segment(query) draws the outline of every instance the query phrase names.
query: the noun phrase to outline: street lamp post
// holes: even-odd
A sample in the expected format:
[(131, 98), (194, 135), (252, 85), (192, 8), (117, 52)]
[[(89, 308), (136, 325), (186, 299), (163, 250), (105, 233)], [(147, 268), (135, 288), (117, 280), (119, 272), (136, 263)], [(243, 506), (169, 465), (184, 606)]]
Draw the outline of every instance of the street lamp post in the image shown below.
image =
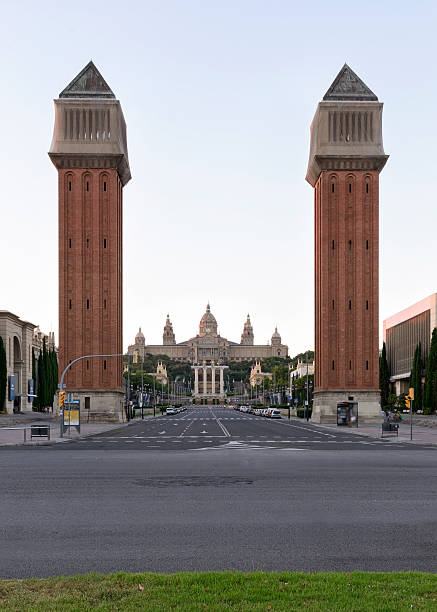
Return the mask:
[[(77, 358), (71, 361), (65, 368), (61, 375), (59, 386), (59, 390), (62, 391), (66, 385), (64, 385), (64, 379), (67, 372), (74, 364), (84, 359), (95, 358), (123, 357), (124, 355), (123, 353), (121, 354), (85, 355)], [(63, 437), (63, 409), (60, 413), (60, 437)], [(129, 370), (129, 356), (128, 354), (128, 372)]]
[(156, 393), (155, 380), (155, 376), (153, 376), (153, 416), (156, 417)]
[(305, 410), (305, 417), (307, 421), (309, 420), (308, 413), (308, 409), (309, 403), (308, 405), (309, 395), (308, 375), (308, 350), (306, 353), (306, 391)]

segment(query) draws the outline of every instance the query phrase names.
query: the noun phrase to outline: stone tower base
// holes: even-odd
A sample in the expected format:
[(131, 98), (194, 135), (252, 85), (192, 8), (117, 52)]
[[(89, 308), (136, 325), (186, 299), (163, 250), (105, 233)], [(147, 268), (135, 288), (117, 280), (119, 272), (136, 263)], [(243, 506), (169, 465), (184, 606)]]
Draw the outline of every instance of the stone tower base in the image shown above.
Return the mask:
[(379, 391), (367, 390), (354, 390), (350, 391), (340, 390), (332, 390), (328, 391), (320, 391), (314, 392), (313, 399), (313, 408), (311, 422), (318, 423), (337, 424), (337, 403), (347, 401), (353, 397), (353, 401), (358, 402), (358, 424), (378, 423), (382, 422), (380, 403), (380, 395)]
[(124, 401), (125, 397), (123, 392), (111, 391), (100, 391), (96, 390), (84, 391), (85, 390), (75, 391), (70, 389), (66, 389), (67, 393), (72, 393), (74, 400), (80, 399), (80, 416), (82, 424), (91, 423), (121, 423), (126, 420), (124, 406)]

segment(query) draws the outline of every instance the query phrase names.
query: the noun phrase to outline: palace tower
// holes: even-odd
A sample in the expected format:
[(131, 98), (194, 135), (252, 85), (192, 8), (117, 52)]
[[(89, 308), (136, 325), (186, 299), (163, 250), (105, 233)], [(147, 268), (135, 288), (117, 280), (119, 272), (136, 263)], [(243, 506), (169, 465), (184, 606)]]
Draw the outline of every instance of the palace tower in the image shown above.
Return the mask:
[[(90, 62), (64, 90), (55, 101), (55, 127), (49, 155), (58, 171), (59, 207), (59, 364), (61, 373), (69, 362), (83, 355), (122, 354), (122, 189), (131, 177), (128, 159), (125, 121), (120, 104), (94, 64)], [(122, 419), (122, 357), (85, 359), (72, 367), (66, 379), (67, 389), (81, 399), (81, 407), (88, 409), (90, 417), (114, 420)]]
[(169, 314), (167, 314), (166, 322), (164, 327), (163, 338), (163, 345), (175, 345), (176, 343), (175, 335), (174, 333), (172, 324), (169, 317)]
[(379, 282), (378, 274), (379, 240), (379, 174), (389, 157), (384, 154), (382, 138), (382, 103), (351, 69), (345, 64), (318, 107), (311, 126), (311, 142), (309, 163), (306, 179), (315, 189), (315, 388), (312, 420), (319, 422), (336, 422), (336, 404), (352, 397), (358, 404), (360, 422), (370, 422), (379, 418)]
[(243, 332), (241, 336), (241, 345), (253, 345), (254, 343), (254, 336), (253, 327), (251, 323), (249, 314), (248, 313), (246, 321), (244, 324)]

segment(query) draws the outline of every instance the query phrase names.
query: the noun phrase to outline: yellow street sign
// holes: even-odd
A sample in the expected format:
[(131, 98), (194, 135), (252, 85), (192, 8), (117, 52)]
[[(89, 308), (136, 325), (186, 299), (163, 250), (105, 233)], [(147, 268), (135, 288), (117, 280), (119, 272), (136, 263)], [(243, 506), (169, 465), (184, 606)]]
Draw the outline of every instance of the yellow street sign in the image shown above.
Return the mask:
[(64, 411), (64, 425), (66, 426), (70, 425), (71, 426), (79, 426), (80, 423), (79, 418), (79, 409), (69, 409)]

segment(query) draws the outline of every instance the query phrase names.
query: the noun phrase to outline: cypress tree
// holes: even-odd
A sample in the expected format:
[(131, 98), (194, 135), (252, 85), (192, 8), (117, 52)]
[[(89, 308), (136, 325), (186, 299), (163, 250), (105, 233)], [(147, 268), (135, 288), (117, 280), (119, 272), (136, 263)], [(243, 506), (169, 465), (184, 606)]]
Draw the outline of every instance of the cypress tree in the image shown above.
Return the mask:
[(7, 371), (6, 352), (3, 341), (2, 337), (0, 335), (0, 412), (5, 410), (6, 391), (7, 383)]
[[(34, 382), (34, 394), (37, 395), (37, 373), (36, 360), (34, 348), (32, 348), (32, 378)], [(34, 410), (38, 408), (38, 397), (34, 397), (33, 400), (32, 406)]]
[(423, 402), (425, 415), (435, 411), (437, 406), (437, 349), (437, 328), (434, 328), (432, 334), (430, 349), (427, 361)]
[(55, 396), (58, 389), (58, 374), (59, 376), (58, 369), (58, 365), (57, 354), (54, 348), (53, 349), (53, 353), (54, 373), (54, 379), (53, 396)]
[(385, 341), (383, 344), (382, 353), (379, 359), (379, 382), (381, 394), (381, 407), (383, 408), (388, 405), (388, 399), (390, 391), (390, 377), (388, 365), (386, 355), (386, 346)]
[(47, 351), (46, 340), (44, 336), (43, 340), (42, 361), (42, 384), (43, 394), (42, 392), (43, 402), (41, 407), (43, 410), (48, 406), (49, 388), (49, 367), (47, 355)]
[(41, 351), (38, 357), (37, 377), (38, 383), (37, 382), (38, 396), (38, 411), (42, 411), (44, 401), (43, 392), (43, 360)]
[(57, 362), (57, 358), (55, 350), (51, 349), (48, 356), (50, 365), (50, 388), (49, 401), (49, 405), (53, 408), (54, 397), (56, 393), (57, 389), (57, 381), (58, 373)]
[(422, 368), (421, 345), (421, 341), (417, 346), (414, 354), (413, 363), (411, 371), (409, 385), (414, 388), (414, 397), (413, 406), (415, 411), (422, 409)]

